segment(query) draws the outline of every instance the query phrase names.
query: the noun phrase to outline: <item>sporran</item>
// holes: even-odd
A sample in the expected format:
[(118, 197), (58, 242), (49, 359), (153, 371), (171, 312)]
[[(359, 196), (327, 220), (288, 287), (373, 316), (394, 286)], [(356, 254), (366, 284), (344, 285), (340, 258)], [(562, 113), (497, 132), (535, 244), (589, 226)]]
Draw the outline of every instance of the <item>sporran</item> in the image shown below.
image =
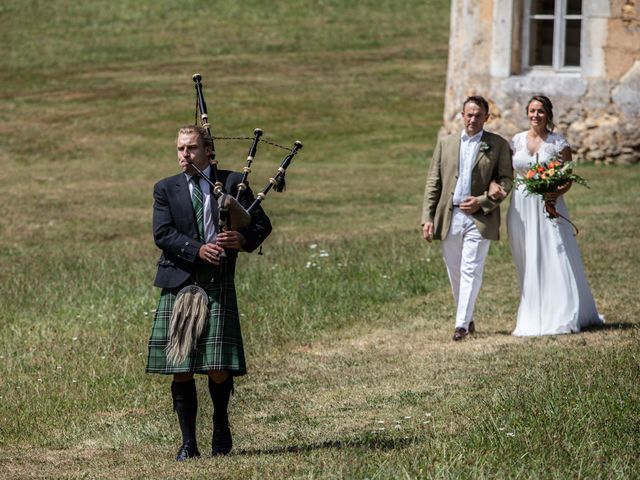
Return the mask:
[(199, 338), (203, 331), (208, 318), (208, 296), (204, 289), (196, 285), (188, 285), (180, 290), (177, 295), (169, 324), (169, 334), (166, 349), (167, 360), (170, 364), (177, 365), (183, 362), (195, 347)]

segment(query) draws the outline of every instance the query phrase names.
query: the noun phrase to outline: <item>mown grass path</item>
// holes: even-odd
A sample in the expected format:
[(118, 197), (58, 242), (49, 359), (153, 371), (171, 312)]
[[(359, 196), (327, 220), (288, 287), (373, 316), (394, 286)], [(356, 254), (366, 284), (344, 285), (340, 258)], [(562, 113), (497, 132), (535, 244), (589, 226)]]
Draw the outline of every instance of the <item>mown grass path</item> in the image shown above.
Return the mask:
[[(153, 404), (131, 410), (103, 411), (94, 418), (103, 434), (97, 439), (85, 431), (82, 444), (60, 449), (27, 448), (3, 450), (2, 462), (16, 477), (31, 476), (27, 473), (36, 466), (43, 477), (88, 477), (115, 478), (160, 476), (166, 478), (215, 474), (227, 478), (329, 478), (466, 477), (499, 476), (504, 477), (631, 476), (636, 461), (631, 454), (637, 445), (638, 400), (635, 375), (628, 371), (638, 366), (638, 329), (616, 326), (577, 335), (523, 340), (510, 336), (500, 328), (485, 328), (469, 341), (454, 344), (448, 339), (450, 327), (431, 315), (406, 319), (399, 325), (366, 329), (355, 327), (334, 338), (297, 346), (257, 362), (250, 376), (240, 381), (232, 412), (236, 443), (234, 454), (224, 459), (203, 458), (185, 465), (175, 465), (165, 443), (129, 444), (133, 427), (156, 430), (156, 435), (168, 429), (166, 441), (175, 443), (171, 429), (174, 420), (168, 412), (156, 412)], [(209, 429), (209, 422), (200, 416), (201, 438)], [(204, 387), (200, 389), (204, 411), (210, 408)], [(207, 439), (203, 439), (201, 449), (206, 452)]]

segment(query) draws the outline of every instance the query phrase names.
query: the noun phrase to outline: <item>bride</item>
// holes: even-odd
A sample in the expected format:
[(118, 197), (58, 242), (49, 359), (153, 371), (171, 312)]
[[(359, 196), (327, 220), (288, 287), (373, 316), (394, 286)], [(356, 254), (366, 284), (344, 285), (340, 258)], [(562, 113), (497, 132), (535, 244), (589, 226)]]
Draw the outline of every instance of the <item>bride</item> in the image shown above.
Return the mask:
[[(509, 241), (519, 280), (521, 296), (514, 335), (521, 336), (549, 335), (576, 332), (590, 325), (601, 325), (604, 319), (598, 314), (593, 297), (586, 279), (579, 249), (570, 224), (561, 218), (550, 220), (544, 211), (542, 198), (538, 195), (529, 194), (521, 183), (513, 191), (507, 217)], [(564, 137), (554, 131), (552, 103), (546, 96), (533, 96), (528, 102), (526, 110), (530, 125), (529, 130), (517, 134), (512, 138), (513, 166), (517, 177), (521, 177), (537, 160), (543, 164), (560, 155), (563, 162), (571, 161), (571, 149)], [(572, 185), (566, 184), (555, 192), (545, 195), (545, 200), (552, 203), (562, 216), (570, 218), (563, 197)], [(503, 196), (504, 192), (494, 185), (492, 189), (496, 196)]]

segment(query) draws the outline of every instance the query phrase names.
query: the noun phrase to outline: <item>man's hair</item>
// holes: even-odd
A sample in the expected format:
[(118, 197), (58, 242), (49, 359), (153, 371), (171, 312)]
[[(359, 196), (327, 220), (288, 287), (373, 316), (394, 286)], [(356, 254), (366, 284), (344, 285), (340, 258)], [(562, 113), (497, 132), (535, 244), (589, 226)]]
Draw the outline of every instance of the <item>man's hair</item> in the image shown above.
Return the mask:
[(555, 127), (553, 120), (553, 107), (552, 103), (549, 98), (543, 95), (533, 95), (529, 100), (526, 107), (526, 114), (528, 117), (528, 111), (529, 107), (532, 102), (536, 101), (542, 104), (543, 109), (547, 116), (547, 123), (546, 127), (549, 131), (553, 131)]
[(212, 140), (211, 136), (208, 131), (204, 128), (193, 124), (189, 124), (184, 126), (180, 128), (178, 132), (178, 136), (182, 134), (191, 134), (195, 133), (202, 140), (202, 144), (206, 147), (212, 145)]
[(489, 114), (489, 106), (487, 101), (484, 97), (480, 96), (470, 96), (464, 101), (463, 106), (463, 110), (462, 108), (463, 112), (465, 107), (467, 103), (473, 103), (480, 107), (484, 109), (485, 113)]

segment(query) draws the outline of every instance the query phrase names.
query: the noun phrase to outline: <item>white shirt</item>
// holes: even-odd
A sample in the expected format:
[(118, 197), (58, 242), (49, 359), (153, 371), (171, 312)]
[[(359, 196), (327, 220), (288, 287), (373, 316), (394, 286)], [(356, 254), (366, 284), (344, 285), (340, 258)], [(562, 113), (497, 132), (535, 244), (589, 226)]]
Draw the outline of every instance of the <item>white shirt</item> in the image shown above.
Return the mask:
[(461, 136), (459, 166), (459, 170), (458, 177), (453, 197), (453, 204), (458, 205), (463, 202), (465, 198), (471, 195), (471, 186), (472, 168), (478, 152), (483, 131), (482, 130), (470, 138), (463, 129)]
[[(214, 221), (212, 217), (211, 204), (212, 199), (210, 185), (206, 180), (200, 178), (199, 183), (203, 196), (203, 209), (204, 223), (205, 243), (211, 243), (215, 240), (217, 224)], [(193, 196), (193, 183), (191, 180), (191, 176), (185, 173), (189, 188), (190, 196)], [(209, 166), (203, 170), (203, 174), (209, 177), (211, 167)]]

